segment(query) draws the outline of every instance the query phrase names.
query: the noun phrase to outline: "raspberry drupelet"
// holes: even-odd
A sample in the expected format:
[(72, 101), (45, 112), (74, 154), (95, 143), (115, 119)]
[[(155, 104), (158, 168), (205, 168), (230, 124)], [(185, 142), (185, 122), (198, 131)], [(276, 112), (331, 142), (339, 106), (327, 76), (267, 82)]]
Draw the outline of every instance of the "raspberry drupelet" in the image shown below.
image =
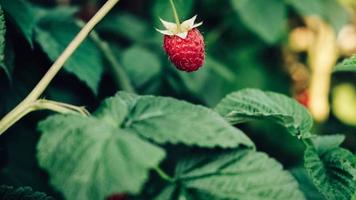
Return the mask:
[(203, 23), (194, 24), (196, 17), (196, 16), (190, 19), (185, 21), (179, 25), (161, 20), (163, 24), (168, 30), (157, 30), (164, 35), (164, 42), (163, 46), (166, 53), (173, 64), (180, 70), (188, 72), (192, 72), (197, 70), (203, 66), (205, 58), (205, 46), (203, 37), (200, 32), (196, 27), (200, 26)]

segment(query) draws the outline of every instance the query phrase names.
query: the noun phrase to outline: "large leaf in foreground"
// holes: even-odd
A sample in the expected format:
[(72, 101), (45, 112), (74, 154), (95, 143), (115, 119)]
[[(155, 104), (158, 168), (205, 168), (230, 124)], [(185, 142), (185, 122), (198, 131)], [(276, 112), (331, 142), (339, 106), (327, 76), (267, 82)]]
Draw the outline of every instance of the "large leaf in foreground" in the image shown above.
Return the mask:
[(149, 169), (157, 166), (164, 156), (164, 152), (159, 148), (143, 140), (139, 135), (159, 143), (179, 143), (204, 147), (217, 147), (234, 148), (242, 145), (253, 147), (253, 143), (242, 132), (230, 125), (218, 114), (206, 108), (170, 98), (149, 96), (140, 96), (124, 92), (120, 92), (115, 96), (104, 101), (93, 117), (85, 117), (73, 115), (56, 115), (40, 123), (39, 128), (43, 134), (38, 145), (38, 157), (40, 165), (49, 172), (52, 184), (63, 193), (69, 199), (102, 199), (109, 194), (123, 192), (137, 194), (147, 179)]
[(197, 155), (187, 158), (179, 163), (176, 169), (175, 179), (177, 184), (173, 184), (163, 189), (161, 194), (155, 199), (179, 199), (185, 197), (186, 199), (197, 200), (211, 199), (218, 200), (242, 200), (246, 199), (251, 200), (283, 200), (288, 199), (299, 200), (303, 200), (304, 196), (299, 189), (296, 181), (290, 173), (283, 170), (281, 165), (273, 159), (269, 158), (266, 154), (248, 150), (235, 150), (230, 152), (220, 153), (211, 153), (203, 155)]
[(0, 199), (5, 200), (53, 200), (55, 199), (41, 192), (34, 191), (29, 187), (23, 187), (15, 188), (10, 186), (6, 186), (2, 185), (1, 187), (0, 185)]
[(227, 123), (220, 115), (209, 109), (202, 106), (192, 104), (167, 97), (141, 96), (133, 95), (125, 92), (121, 92), (113, 98), (108, 99), (98, 114), (99, 116), (103, 116), (107, 119), (108, 114), (113, 116), (118, 119), (112, 122), (134, 133), (162, 144), (168, 143), (175, 144), (179, 143), (187, 145), (192, 145), (202, 147), (219, 147), (226, 148), (237, 147), (241, 145), (250, 146), (254, 146), (250, 139), (241, 131)]
[(108, 196), (115, 193), (130, 193), (135, 194), (139, 193), (143, 185), (148, 178), (149, 170), (158, 166), (165, 154), (163, 150), (149, 143), (144, 141), (135, 135), (128, 133), (120, 128), (97, 118), (72, 115), (58, 115), (49, 118), (39, 124), (39, 129), (43, 134), (38, 145), (38, 158), (40, 166), (48, 171), (51, 183), (64, 194), (67, 199), (88, 200), (104, 199)]
[[(56, 10), (42, 16), (36, 29), (36, 40), (52, 61), (55, 61), (80, 30), (80, 26), (76, 24), (73, 18), (67, 16), (65, 17), (61, 17), (62, 10), (56, 11)], [(102, 56), (95, 43), (90, 38), (85, 40), (69, 59), (63, 68), (68, 72), (72, 73), (82, 81), (92, 90), (94, 94), (98, 93), (99, 84), (104, 70)]]
[(304, 194), (307, 200), (325, 200), (322, 195), (317, 189), (313, 183), (307, 172), (304, 167), (298, 167), (291, 170), (290, 169), (291, 172), (298, 182), (301, 190)]
[(324, 196), (327, 200), (349, 200), (356, 191), (356, 158), (352, 153), (345, 149), (338, 147), (338, 146), (342, 141), (340, 136), (328, 136), (327, 138), (321, 137), (313, 141), (313, 145), (307, 147), (304, 157), (305, 161), (305, 167), (317, 188)]
[(222, 100), (217, 106), (215, 110), (223, 116), (230, 122), (234, 124), (255, 120), (267, 119), (286, 127), (289, 132), (293, 135), (303, 138), (309, 137), (313, 122), (311, 117), (307, 110), (296, 101), (286, 96), (271, 92), (265, 92), (255, 89), (245, 89), (240, 91), (232, 93)]

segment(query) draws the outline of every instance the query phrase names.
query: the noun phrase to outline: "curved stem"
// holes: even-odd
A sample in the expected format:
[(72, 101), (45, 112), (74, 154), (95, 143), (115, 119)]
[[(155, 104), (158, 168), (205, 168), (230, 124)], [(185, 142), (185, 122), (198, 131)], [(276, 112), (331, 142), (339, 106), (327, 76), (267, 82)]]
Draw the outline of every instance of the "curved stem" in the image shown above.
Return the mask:
[(33, 108), (34, 108), (33, 111), (40, 110), (51, 110), (59, 113), (66, 114), (79, 114), (85, 116), (89, 116), (90, 114), (84, 107), (80, 107), (65, 103), (48, 100), (43, 99), (39, 99), (32, 104)]
[(173, 183), (175, 181), (174, 178), (173, 178), (165, 173), (163, 170), (158, 167), (154, 168), (154, 169), (159, 176), (163, 179), (171, 183)]
[(11, 111), (6, 115), (4, 116), (0, 122), (0, 136), (4, 132), (15, 123), (25, 115), (23, 113), (27, 112), (29, 105), (37, 100), (42, 94), (56, 75), (60, 70), (65, 63), (74, 52), (86, 38), (92, 30), (108, 13), (120, 0), (108, 0), (92, 18), (81, 30), (77, 35), (58, 58), (53, 64), (48, 71), (35, 87), (26, 98)]
[(174, 3), (173, 0), (169, 0), (170, 2), (170, 3), (173, 13), (178, 29), (180, 26), (180, 22), (176, 8)]
[(135, 93), (135, 90), (133, 86), (127, 73), (116, 59), (115, 56), (107, 42), (103, 41), (99, 36), (99, 35), (93, 32), (91, 35), (91, 37), (103, 54), (105, 58), (109, 63), (109, 70), (111, 71), (112, 77), (118, 86), (120, 86), (122, 90), (124, 90), (130, 92)]

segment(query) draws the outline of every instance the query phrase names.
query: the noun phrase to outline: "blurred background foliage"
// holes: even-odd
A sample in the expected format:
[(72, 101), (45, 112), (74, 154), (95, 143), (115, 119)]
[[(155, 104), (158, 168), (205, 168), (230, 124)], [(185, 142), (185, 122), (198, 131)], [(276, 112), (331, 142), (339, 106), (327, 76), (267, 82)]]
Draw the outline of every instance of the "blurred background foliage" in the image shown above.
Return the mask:
[[(204, 22), (201, 31), (205, 37), (207, 57), (204, 67), (197, 72), (190, 74), (176, 70), (162, 50), (162, 35), (154, 30), (161, 27), (159, 18), (174, 22), (168, 0), (121, 0), (117, 7), (99, 25), (93, 33), (66, 64), (64, 70), (59, 74), (46, 92), (43, 98), (79, 105), (86, 105), (90, 111), (95, 109), (101, 100), (121, 89), (127, 89), (122, 82), (122, 78), (128, 81), (139, 94), (147, 94), (169, 96), (212, 107), (228, 93), (247, 87), (258, 88), (282, 93), (295, 97), (302, 103), (308, 105), (310, 78), (315, 71), (310, 68), (311, 55), (308, 48), (316, 46), (310, 41), (309, 30), (314, 31), (308, 21), (308, 16), (318, 16), (318, 23), (330, 26), (337, 44), (337, 55), (322, 54), (321, 59), (335, 57), (333, 65), (356, 52), (356, 37), (355, 2), (351, 0), (226, 0), (222, 1), (210, 0), (175, 0), (181, 20), (189, 18), (197, 14), (198, 20)], [(1, 5), (5, 13), (6, 29), (5, 57), (1, 59), (0, 72), (0, 116), (2, 116), (24, 98), (84, 24), (97, 10), (104, 1), (88, 0), (0, 0)], [(39, 169), (35, 157), (35, 148), (39, 135), (36, 129), (37, 122), (47, 116), (47, 111), (32, 114), (19, 122), (4, 135), (0, 137), (0, 184), (16, 186), (29, 186), (57, 197), (47, 182), (47, 175)], [(331, 83), (327, 93), (327, 100), (332, 106), (330, 115), (315, 126), (315, 134), (342, 133), (347, 135), (344, 146), (356, 152), (356, 90), (355, 73), (348, 70), (330, 74), (317, 74), (317, 76), (330, 76)], [(258, 150), (266, 152), (280, 161), (289, 169), (296, 169), (302, 161), (303, 146), (279, 126), (266, 122), (255, 122), (241, 127), (256, 143)], [(321, 51), (325, 47), (321, 46), (316, 52)]]

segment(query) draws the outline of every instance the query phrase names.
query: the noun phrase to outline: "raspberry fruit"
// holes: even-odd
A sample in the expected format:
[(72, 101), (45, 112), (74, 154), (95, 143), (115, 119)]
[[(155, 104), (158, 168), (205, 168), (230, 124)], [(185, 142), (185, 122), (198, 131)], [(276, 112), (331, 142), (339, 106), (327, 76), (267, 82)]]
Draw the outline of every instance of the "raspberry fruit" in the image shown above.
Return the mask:
[(188, 31), (187, 38), (183, 39), (176, 35), (172, 36), (164, 35), (164, 49), (167, 54), (174, 65), (180, 70), (190, 72), (198, 70), (204, 63), (205, 56), (204, 43), (203, 38), (198, 29), (195, 28)]
[(297, 94), (296, 99), (297, 101), (305, 107), (308, 108), (309, 104), (309, 97), (308, 90), (304, 89), (306, 90), (304, 90), (301, 92)]
[(106, 198), (106, 200), (126, 200), (127, 198), (128, 197), (124, 194), (115, 194), (113, 195), (109, 196), (111, 197)]
[(176, 24), (168, 22), (161, 20), (163, 24), (168, 30), (157, 30), (164, 35), (164, 49), (172, 63), (180, 70), (188, 72), (192, 72), (197, 70), (203, 66), (205, 58), (205, 46), (203, 37), (199, 31), (196, 27), (200, 26), (203, 23), (194, 24), (196, 17), (196, 16), (190, 19), (185, 21), (181, 24)]

